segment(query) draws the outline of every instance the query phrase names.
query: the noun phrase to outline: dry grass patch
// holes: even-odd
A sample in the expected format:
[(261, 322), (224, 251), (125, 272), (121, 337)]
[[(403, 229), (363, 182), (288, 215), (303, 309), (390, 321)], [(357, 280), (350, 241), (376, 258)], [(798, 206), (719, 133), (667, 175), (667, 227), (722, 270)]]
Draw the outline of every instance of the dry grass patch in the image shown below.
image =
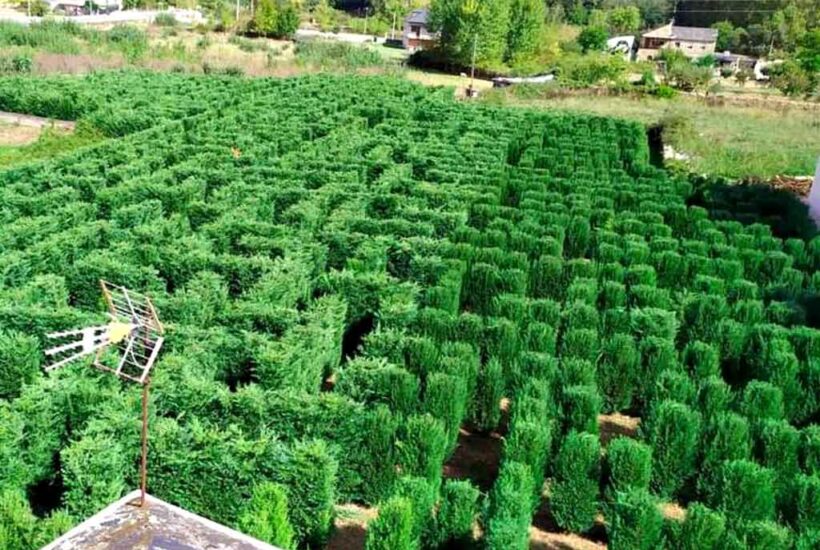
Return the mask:
[(599, 415), (598, 421), (601, 445), (606, 446), (611, 440), (621, 436), (636, 437), (641, 419), (637, 417), (631, 417), (618, 413), (604, 415)]
[(39, 128), (14, 124), (6, 124), (0, 122), (0, 146), (20, 146), (29, 144), (35, 142), (40, 135), (41, 129)]

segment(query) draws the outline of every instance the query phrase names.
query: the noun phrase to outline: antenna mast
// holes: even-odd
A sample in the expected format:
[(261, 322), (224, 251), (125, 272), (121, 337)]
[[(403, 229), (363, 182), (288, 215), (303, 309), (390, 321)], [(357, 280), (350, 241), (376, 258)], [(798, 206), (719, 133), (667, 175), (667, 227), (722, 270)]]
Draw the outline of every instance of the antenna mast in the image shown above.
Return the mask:
[(57, 360), (45, 368), (46, 372), (51, 372), (89, 355), (94, 355), (93, 367), (112, 374), (125, 381), (136, 383), (142, 386), (142, 409), (140, 479), (140, 507), (144, 506), (147, 485), (148, 415), (150, 372), (155, 363), (164, 341), (164, 328), (149, 297), (101, 280), (102, 293), (107, 305), (110, 322), (106, 325), (94, 326), (83, 329), (51, 333), (46, 336), (51, 339), (61, 340), (74, 339), (46, 350), (45, 354)]

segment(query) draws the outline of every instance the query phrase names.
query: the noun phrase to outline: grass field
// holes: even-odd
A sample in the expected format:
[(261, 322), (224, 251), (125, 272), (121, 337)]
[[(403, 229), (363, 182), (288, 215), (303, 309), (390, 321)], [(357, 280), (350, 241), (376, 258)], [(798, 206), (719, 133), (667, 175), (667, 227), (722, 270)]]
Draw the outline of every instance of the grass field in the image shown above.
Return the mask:
[[(41, 132), (35, 128), (1, 125), (0, 131), (0, 167), (6, 167), (17, 164), (47, 159), (73, 151), (79, 148), (99, 141), (101, 137), (96, 132), (85, 130), (70, 133), (63, 130), (47, 128)], [(15, 136), (21, 138), (17, 141), (13, 140)]]
[(521, 106), (539, 109), (557, 109), (611, 116), (638, 121), (648, 126), (663, 124), (667, 126), (664, 138), (675, 150), (691, 157), (688, 167), (694, 172), (715, 174), (733, 178), (742, 178), (751, 176), (768, 177), (780, 174), (797, 175), (809, 175), (813, 173), (820, 148), (817, 137), (820, 130), (820, 108), (785, 107), (779, 102), (772, 108), (761, 106), (744, 106), (732, 104), (710, 105), (696, 98), (682, 97), (671, 100), (606, 96), (571, 96), (546, 99), (526, 99), (514, 96), (509, 90), (494, 90), (485, 96), (484, 101), (514, 106)]

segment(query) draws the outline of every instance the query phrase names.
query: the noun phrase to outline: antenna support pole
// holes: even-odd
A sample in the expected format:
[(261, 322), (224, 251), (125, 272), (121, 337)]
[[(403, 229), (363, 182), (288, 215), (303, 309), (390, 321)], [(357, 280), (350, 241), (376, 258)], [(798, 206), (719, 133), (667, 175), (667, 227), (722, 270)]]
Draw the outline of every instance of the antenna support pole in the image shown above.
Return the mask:
[(149, 394), (150, 378), (143, 383), (142, 400), (142, 417), (141, 440), (140, 486), (140, 508), (145, 506), (147, 483), (147, 468), (148, 436), (148, 398)]

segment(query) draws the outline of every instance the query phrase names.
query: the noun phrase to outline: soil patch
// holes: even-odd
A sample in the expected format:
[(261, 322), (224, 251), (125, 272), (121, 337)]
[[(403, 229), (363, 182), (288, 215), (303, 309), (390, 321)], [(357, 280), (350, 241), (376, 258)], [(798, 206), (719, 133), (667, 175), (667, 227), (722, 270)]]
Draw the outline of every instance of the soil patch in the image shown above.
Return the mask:
[(535, 527), (530, 527), (530, 550), (606, 550), (607, 546), (604, 544), (592, 541), (575, 534), (547, 532)]
[(498, 433), (482, 434), (469, 431), (462, 428), (459, 432), (457, 446), (452, 456), (444, 465), (443, 474), (445, 478), (460, 479), (469, 479), (483, 491), (489, 491), (498, 475), (501, 454), (502, 438)]
[(605, 415), (599, 415), (598, 420), (600, 434), (600, 438), (602, 446), (606, 446), (611, 440), (621, 436), (636, 437), (638, 428), (640, 424), (640, 418), (623, 415), (619, 413)]
[(364, 548), (367, 524), (378, 515), (377, 509), (352, 504), (336, 505), (337, 516), (334, 524), (334, 528), (325, 550), (356, 550)]

